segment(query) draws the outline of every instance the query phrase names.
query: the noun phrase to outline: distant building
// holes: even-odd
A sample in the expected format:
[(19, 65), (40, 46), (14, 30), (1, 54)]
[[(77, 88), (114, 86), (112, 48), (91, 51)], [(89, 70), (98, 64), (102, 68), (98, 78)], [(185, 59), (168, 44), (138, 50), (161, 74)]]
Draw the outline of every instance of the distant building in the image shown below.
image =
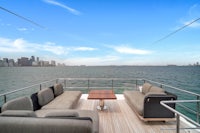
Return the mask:
[(19, 63), (21, 63), (21, 59), (17, 59), (17, 65), (20, 66), (22, 65)]
[(33, 62), (35, 61), (35, 57), (33, 56), (31, 56), (32, 63)]
[(9, 66), (8, 62), (8, 58), (3, 58), (3, 65), (4, 67), (8, 67)]
[(15, 61), (14, 59), (3, 58), (2, 60), (0, 57), (0, 67), (9, 67), (20, 66), (18, 67), (23, 66), (40, 66), (44, 67), (42, 66), (46, 67), (51, 66), (56, 66), (56, 61), (52, 60), (50, 61), (52, 62), (46, 61), (40, 61), (38, 56), (36, 59), (35, 56), (31, 56), (30, 58), (26, 57), (24, 57), (18, 58), (16, 62)]
[(39, 66), (39, 62), (35, 61), (33, 63), (32, 61), (32, 66)]
[(60, 63), (59, 62), (57, 66), (66, 66), (63, 62), (62, 64)]
[(21, 57), (21, 63), (20, 61), (21, 65), (22, 66), (31, 66), (32, 65), (30, 61), (27, 57)]
[(3, 62), (4, 61), (0, 60), (0, 67), (3, 67)]
[(51, 62), (51, 66), (56, 66), (56, 61), (52, 60)]
[(45, 67), (46, 66), (50, 66), (49, 61), (43, 61)]
[(8, 62), (8, 66), (10, 67), (14, 67), (15, 65), (14, 59), (9, 59)]
[(38, 56), (36, 61), (39, 62), (39, 58)]

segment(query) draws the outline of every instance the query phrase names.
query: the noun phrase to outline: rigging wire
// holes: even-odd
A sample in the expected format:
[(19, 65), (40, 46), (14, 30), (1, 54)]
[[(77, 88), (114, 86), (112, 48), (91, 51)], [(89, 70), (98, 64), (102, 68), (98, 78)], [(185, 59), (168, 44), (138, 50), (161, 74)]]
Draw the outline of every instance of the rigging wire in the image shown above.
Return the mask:
[(171, 36), (178, 32), (191, 25), (195, 22), (199, 20), (200, 20), (200, 18), (198, 18), (185, 25), (179, 28), (173, 32), (170, 33), (158, 40), (152, 43), (153, 44), (155, 44), (166, 39)]
[(47, 29), (45, 27), (29, 19), (22, 16), (7, 9), (0, 6), (0, 9), (9, 13), (18, 17), (19, 18), (24, 20), (30, 23), (32, 23), (32, 24), (44, 29)]

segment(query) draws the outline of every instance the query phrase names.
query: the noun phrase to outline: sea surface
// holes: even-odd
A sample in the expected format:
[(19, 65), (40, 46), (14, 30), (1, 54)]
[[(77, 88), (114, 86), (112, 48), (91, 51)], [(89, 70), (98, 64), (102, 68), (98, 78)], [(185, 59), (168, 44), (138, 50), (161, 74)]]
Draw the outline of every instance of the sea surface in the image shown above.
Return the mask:
[[(166, 84), (183, 89), (200, 94), (200, 67), (190, 66), (67, 66), (65, 67), (0, 67), (0, 94), (27, 86), (49, 80), (57, 78), (143, 78), (159, 82)], [(196, 105), (189, 105), (189, 107), (195, 108)], [(190, 99), (190, 97), (185, 96), (186, 99)], [(183, 94), (178, 94), (181, 96)]]
[(143, 78), (163, 83), (177, 87), (197, 93), (200, 93), (200, 67), (188, 66), (68, 66), (64, 67), (0, 67), (0, 93), (2, 93), (17, 89), (40, 82), (57, 78)]

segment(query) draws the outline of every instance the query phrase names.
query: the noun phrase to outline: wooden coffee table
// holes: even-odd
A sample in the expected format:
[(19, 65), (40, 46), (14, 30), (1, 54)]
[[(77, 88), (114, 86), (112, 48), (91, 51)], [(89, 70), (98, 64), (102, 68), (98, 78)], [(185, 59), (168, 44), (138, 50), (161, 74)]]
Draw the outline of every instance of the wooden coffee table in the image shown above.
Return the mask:
[(89, 92), (88, 99), (99, 99), (99, 105), (97, 107), (98, 110), (103, 110), (107, 109), (107, 106), (104, 105), (104, 100), (106, 99), (110, 100), (108, 99), (116, 99), (116, 97), (113, 91), (114, 90), (92, 90)]

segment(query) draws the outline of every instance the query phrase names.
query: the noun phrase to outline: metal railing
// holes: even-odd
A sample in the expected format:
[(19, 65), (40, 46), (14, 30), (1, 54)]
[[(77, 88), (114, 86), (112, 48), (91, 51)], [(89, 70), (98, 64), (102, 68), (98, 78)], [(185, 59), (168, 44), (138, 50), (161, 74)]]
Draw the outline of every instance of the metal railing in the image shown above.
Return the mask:
[[(197, 99), (194, 100), (199, 101), (200, 99), (200, 94), (199, 94), (185, 90), (175, 87), (161, 83), (146, 79), (128, 78), (59, 78), (55, 79), (43, 82), (26, 87), (11, 91), (6, 93), (0, 94), (0, 97), (3, 97), (4, 101), (3, 99), (4, 104), (7, 100), (7, 96), (15, 93), (24, 91), (25, 90), (30, 89), (33, 87), (37, 86), (38, 88), (38, 90), (44, 88), (45, 84), (51, 83), (52, 86), (55, 83), (62, 83), (64, 87), (64, 88), (69, 90), (72, 89), (76, 89), (81, 90), (82, 88), (85, 93), (86, 93), (90, 91), (92, 89), (111, 89), (117, 92), (122, 93), (124, 90), (129, 89), (138, 89), (140, 85), (141, 86), (144, 84), (142, 83), (148, 82), (152, 84), (155, 84), (160, 87), (165, 89), (168, 88), (169, 88), (174, 91), (179, 91), (179, 92), (193, 96)], [(184, 107), (182, 108), (193, 113), (196, 115), (196, 123), (199, 123), (200, 111), (200, 102), (196, 102), (196, 111), (192, 110), (189, 108), (183, 105), (180, 106)], [(181, 117), (182, 115), (185, 119), (185, 115), (181, 114)], [(121, 92), (117, 91), (121, 89)], [(177, 102), (177, 106), (179, 103), (180, 102)], [(189, 101), (184, 101), (187, 102)], [(166, 103), (161, 103), (164, 104)]]
[[(144, 80), (145, 82), (149, 82), (154, 83), (158, 85), (160, 85), (161, 88), (167, 87), (173, 89), (174, 91), (181, 92), (181, 93), (190, 95), (194, 97), (196, 101), (200, 100), (200, 94), (199, 94), (192, 92), (182, 89), (168, 85), (161, 83), (150, 80)], [(187, 111), (196, 115), (196, 122), (199, 123), (200, 123), (200, 102), (196, 102), (196, 111), (193, 110), (184, 105), (179, 104), (179, 103), (178, 101), (176, 105), (180, 106)], [(184, 103), (188, 103), (186, 102), (181, 102)]]
[[(139, 87), (138, 86), (142, 84), (143, 79), (129, 78), (59, 78), (58, 77), (57, 82), (63, 83), (64, 84), (64, 88), (69, 89), (75, 89), (79, 88), (83, 89), (87, 89), (88, 91), (92, 89), (114, 89), (112, 90), (116, 89), (125, 88), (123, 87), (128, 88), (134, 89), (132, 88), (134, 87), (135, 89)], [(70, 86), (70, 82), (71, 82), (74, 81), (86, 81), (85, 86), (77, 86), (79, 87), (71, 85)], [(91, 83), (93, 82), (97, 82), (95, 81), (99, 82), (104, 81), (110, 81), (110, 83), (106, 86), (102, 86), (102, 84), (97, 84), (99, 86), (93, 86), (96, 85), (95, 83)], [(120, 83), (120, 81), (127, 81), (125, 82), (129, 81), (128, 83), (132, 84), (132, 86), (130, 87), (123, 85), (125, 84), (124, 82), (119, 85), (116, 86), (115, 82)], [(140, 84), (138, 83), (141, 82)], [(121, 86), (122, 85), (124, 86)]]
[(3, 97), (4, 101), (3, 100), (4, 103), (7, 102), (7, 96), (12, 94), (15, 93), (30, 89), (31, 88), (37, 86), (39, 86), (39, 88), (37, 89), (41, 90), (42, 89), (42, 85), (48, 83), (55, 81), (57, 80), (55, 79), (51, 80), (50, 80), (42, 82), (41, 83), (35, 84), (22, 88), (11, 91), (1, 94), (0, 93), (0, 97)]
[[(183, 114), (169, 106), (168, 104), (171, 104), (176, 103), (174, 104), (180, 103), (182, 103), (191, 102), (189, 103), (194, 102), (198, 102), (199, 104), (200, 100), (175, 100), (173, 101), (162, 101), (160, 102), (161, 104), (162, 105), (168, 109), (176, 114), (176, 133), (180, 133), (180, 130), (183, 129), (200, 129), (200, 124), (189, 118)], [(186, 120), (191, 123), (195, 126), (197, 127), (189, 128), (180, 128), (180, 117), (184, 118)], [(168, 130), (170, 130), (169, 128)]]

